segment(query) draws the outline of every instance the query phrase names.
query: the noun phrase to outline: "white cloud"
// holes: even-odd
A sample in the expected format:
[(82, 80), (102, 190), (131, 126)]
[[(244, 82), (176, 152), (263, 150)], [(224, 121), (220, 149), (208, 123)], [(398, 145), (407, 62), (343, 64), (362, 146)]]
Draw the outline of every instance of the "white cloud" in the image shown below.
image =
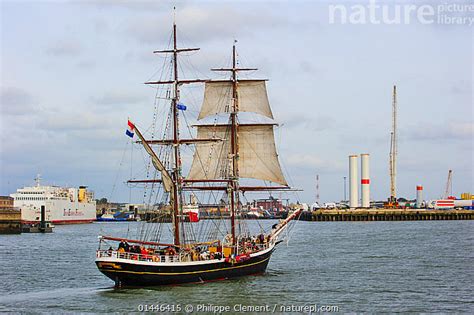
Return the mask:
[(465, 80), (460, 80), (460, 81), (453, 85), (451, 89), (451, 92), (454, 94), (471, 94), (472, 96), (472, 82), (469, 82)]
[(135, 104), (146, 100), (146, 98), (140, 95), (130, 93), (123, 91), (112, 91), (104, 93), (101, 97), (91, 97), (94, 103), (102, 105), (120, 105)]
[[(222, 6), (218, 8), (210, 6), (186, 6), (182, 9), (178, 10), (177, 17), (177, 22), (178, 34), (182, 40), (202, 43), (206, 41), (211, 41), (217, 39), (226, 40), (230, 42), (234, 39), (252, 35), (257, 28), (261, 33), (262, 29), (273, 28), (284, 25), (285, 20), (270, 13), (263, 15), (251, 10), (236, 9), (230, 6)], [(164, 21), (169, 20), (170, 12), (162, 12), (161, 15), (157, 14), (149, 15), (139, 15), (129, 23), (125, 30), (128, 35), (142, 43), (151, 44), (156, 44), (159, 40), (168, 39), (166, 34), (170, 35), (170, 28), (163, 24)]]
[(36, 126), (39, 129), (50, 131), (62, 131), (85, 130), (103, 129), (110, 126), (110, 121), (107, 120), (104, 115), (88, 111), (72, 110), (65, 111), (60, 109), (44, 111), (38, 118)]
[(337, 121), (333, 118), (328, 116), (315, 114), (310, 114), (306, 115), (300, 114), (289, 114), (282, 119), (282, 124), (286, 127), (291, 129), (296, 128), (304, 129), (307, 131), (319, 132), (322, 131), (335, 128), (338, 126)]
[(79, 56), (83, 49), (79, 42), (71, 39), (66, 39), (68, 40), (60, 40), (56, 42), (51, 44), (47, 49), (47, 53), (54, 56)]
[(150, 10), (154, 12), (158, 11), (163, 8), (163, 3), (166, 3), (166, 1), (162, 1), (142, 0), (138, 1), (122, 0), (89, 0), (87, 1), (80, 2), (77, 4), (86, 5), (90, 5), (98, 7), (101, 10), (119, 9), (139, 11), (150, 11)]
[(0, 94), (0, 104), (1, 112), (2, 116), (7, 115), (29, 115), (35, 112), (36, 108), (33, 104), (33, 99), (32, 95), (25, 90), (21, 88), (15, 87), (1, 87)]
[(293, 153), (288, 156), (285, 160), (289, 165), (296, 167), (307, 169), (325, 169), (326, 171), (330, 171), (339, 170), (343, 169), (344, 165), (339, 162), (341, 161), (333, 160), (326, 160), (312, 154), (302, 153), (297, 154)]
[(89, 70), (96, 67), (96, 63), (94, 61), (90, 60), (84, 60), (80, 61), (76, 64), (79, 69), (85, 69)]
[(442, 124), (437, 124), (425, 123), (421, 122), (418, 126), (410, 128), (412, 129), (408, 133), (408, 138), (412, 140), (421, 141), (430, 140), (434, 141), (447, 140), (467, 140), (474, 141), (474, 122), (462, 122), (460, 121), (456, 122), (455, 121)]

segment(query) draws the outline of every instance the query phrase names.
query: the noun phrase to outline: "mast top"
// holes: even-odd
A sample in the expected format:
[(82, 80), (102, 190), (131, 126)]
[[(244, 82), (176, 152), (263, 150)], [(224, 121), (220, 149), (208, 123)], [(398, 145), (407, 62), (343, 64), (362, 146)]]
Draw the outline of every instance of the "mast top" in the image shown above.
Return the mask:
[(176, 25), (176, 8), (174, 5), (173, 10), (173, 25)]
[(235, 38), (234, 41), (233, 45), (232, 62), (232, 68), (212, 68), (211, 71), (226, 71), (231, 72), (234, 74), (235, 74), (240, 71), (254, 71), (259, 69), (257, 68), (240, 68), (236, 67), (237, 63), (236, 52), (236, 43), (238, 42)]
[(174, 69), (174, 79), (166, 81), (149, 81), (144, 84), (151, 85), (173, 84), (177, 87), (182, 84), (197, 83), (206, 82), (207, 80), (200, 79), (182, 80), (178, 80), (178, 70), (177, 65), (178, 53), (194, 51), (200, 50), (200, 48), (177, 48), (177, 33), (175, 16), (176, 14), (176, 8), (174, 7), (173, 31), (173, 45), (172, 49), (160, 50), (156, 50), (152, 53), (173, 53)]

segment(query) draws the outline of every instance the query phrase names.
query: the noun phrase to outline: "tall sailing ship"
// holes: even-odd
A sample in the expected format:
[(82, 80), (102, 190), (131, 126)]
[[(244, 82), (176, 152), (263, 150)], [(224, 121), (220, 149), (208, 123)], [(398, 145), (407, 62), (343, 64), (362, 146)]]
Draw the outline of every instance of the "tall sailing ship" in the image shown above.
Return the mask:
[[(270, 231), (251, 232), (239, 215), (246, 193), (290, 190), (280, 166), (274, 140), (274, 127), (273, 116), (266, 90), (266, 79), (239, 79), (239, 72), (258, 70), (238, 66), (235, 42), (233, 46), (231, 67), (210, 70), (229, 73), (230, 77), (220, 80), (182, 79), (177, 57), (182, 53), (196, 51), (200, 48), (178, 48), (176, 24), (174, 22), (171, 38), (172, 48), (153, 53), (171, 54), (170, 79), (146, 82), (151, 85), (168, 87), (165, 98), (170, 101), (167, 121), (161, 138), (146, 138), (139, 127), (129, 120), (127, 134), (132, 137), (136, 134), (138, 141), (148, 154), (155, 173), (152, 178), (128, 180), (132, 184), (150, 185), (161, 190), (162, 195), (161, 210), (164, 219), (162, 223), (143, 223), (135, 239), (101, 235), (96, 257), (96, 265), (101, 272), (114, 281), (116, 285), (145, 286), (208, 281), (264, 273), (283, 231), (288, 228), (288, 224), (300, 214), (300, 209), (290, 213), (286, 218), (273, 225)], [(180, 138), (180, 122), (188, 123), (184, 112), (187, 108), (180, 100), (181, 86), (194, 83), (205, 83), (203, 102), (198, 117), (196, 137)], [(185, 204), (186, 196), (207, 196), (220, 196), (219, 203), (224, 205), (222, 220), (196, 220), (196, 205)], [(193, 158), (188, 175), (184, 177), (181, 149), (182, 145), (194, 145)], [(238, 116), (243, 112), (264, 116), (266, 122), (246, 122)], [(171, 235), (166, 243), (163, 226), (168, 226)], [(167, 215), (171, 216), (172, 222), (168, 224)], [(256, 186), (256, 181), (265, 183)], [(225, 122), (218, 122), (224, 116)]]

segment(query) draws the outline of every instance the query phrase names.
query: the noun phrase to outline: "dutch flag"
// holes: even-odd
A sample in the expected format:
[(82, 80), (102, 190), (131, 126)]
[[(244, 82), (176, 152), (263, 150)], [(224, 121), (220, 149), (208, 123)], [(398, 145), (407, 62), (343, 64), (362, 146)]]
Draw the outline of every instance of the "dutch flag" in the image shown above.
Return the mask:
[(129, 120), (128, 121), (128, 129), (126, 131), (126, 135), (132, 138), (133, 138), (134, 134), (134, 131), (135, 127), (133, 123)]

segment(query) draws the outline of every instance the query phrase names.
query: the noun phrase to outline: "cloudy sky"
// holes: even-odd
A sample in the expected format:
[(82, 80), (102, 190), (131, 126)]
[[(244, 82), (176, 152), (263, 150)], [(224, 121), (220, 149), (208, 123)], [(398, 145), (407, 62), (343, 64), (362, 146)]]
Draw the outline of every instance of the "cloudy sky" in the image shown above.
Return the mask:
[[(216, 78), (209, 68), (225, 66), (228, 61), (233, 40), (238, 39), (240, 65), (259, 68), (253, 77), (268, 78), (268, 91), (274, 114), (280, 124), (276, 133), (281, 162), (291, 185), (305, 190), (291, 197), (311, 203), (315, 197), (315, 175), (320, 174), (320, 195), (322, 201), (340, 200), (343, 196), (343, 178), (348, 172), (348, 154), (371, 153), (372, 199), (385, 199), (389, 193), (388, 158), (390, 142), (392, 85), (397, 84), (399, 111), (399, 150), (398, 179), (399, 195), (413, 198), (416, 184), (424, 185), (426, 198), (437, 198), (443, 193), (449, 168), (454, 172), (453, 191), (456, 195), (473, 190), (473, 27), (465, 24), (457, 25), (436, 22), (426, 25), (413, 18), (407, 23), (329, 23), (329, 2), (278, 1), (252, 2), (209, 1), (198, 4), (192, 1), (1, 1), (1, 48), (0, 195), (8, 195), (24, 185), (32, 184), (36, 174), (41, 173), (46, 183), (61, 185), (88, 185), (98, 196), (120, 201), (129, 201), (130, 193), (124, 181), (144, 169), (135, 162), (131, 170), (131, 145), (124, 134), (127, 116), (146, 128), (152, 124), (156, 90), (142, 84), (150, 78), (159, 78), (163, 57), (154, 55), (152, 50), (167, 48), (172, 22), (172, 8), (176, 4), (178, 29), (181, 45), (201, 47), (200, 51), (185, 57), (188, 77)], [(203, 88), (198, 86), (182, 95), (189, 107), (189, 119), (194, 123)], [(339, 1), (349, 12), (354, 4), (368, 5), (368, 1)], [(131, 200), (143, 202), (143, 192), (134, 188)], [(427, 2), (403, 1), (402, 4), (420, 5)], [(388, 10), (396, 9), (391, 3)]]

